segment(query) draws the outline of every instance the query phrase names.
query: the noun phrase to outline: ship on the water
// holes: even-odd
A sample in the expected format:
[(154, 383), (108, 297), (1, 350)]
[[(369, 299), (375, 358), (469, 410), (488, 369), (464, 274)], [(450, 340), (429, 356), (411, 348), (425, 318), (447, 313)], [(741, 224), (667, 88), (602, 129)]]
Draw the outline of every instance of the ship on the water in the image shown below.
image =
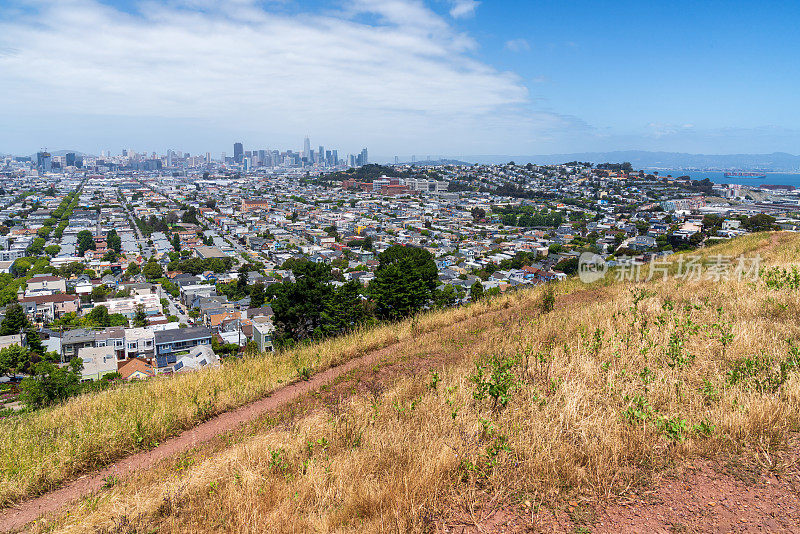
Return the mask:
[(762, 172), (725, 172), (724, 175), (727, 178), (752, 179), (766, 179), (766, 174)]

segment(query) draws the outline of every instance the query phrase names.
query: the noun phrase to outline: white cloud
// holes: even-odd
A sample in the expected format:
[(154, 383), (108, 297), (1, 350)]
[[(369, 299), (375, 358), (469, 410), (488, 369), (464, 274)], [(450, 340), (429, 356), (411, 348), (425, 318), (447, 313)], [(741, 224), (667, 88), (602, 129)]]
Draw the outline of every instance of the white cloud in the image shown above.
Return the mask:
[[(169, 3), (143, 2), (132, 15), (91, 0), (52, 0), (36, 3), (37, 15), (0, 19), (0, 96), (6, 108), (43, 112), (206, 120), (209, 124), (262, 133), (265, 138), (310, 132), (337, 142), (385, 144), (388, 151), (396, 139), (411, 151), (415, 146), (443, 152), (467, 145), (479, 146), (512, 135), (525, 135), (534, 122), (520, 113), (529, 103), (528, 91), (516, 75), (499, 71), (467, 55), (476, 45), (418, 0), (350, 0), (343, 13), (285, 15), (263, 9), (256, 1), (239, 0), (222, 4), (205, 0), (177, 0)], [(456, 2), (459, 15), (476, 2)]]
[(478, 0), (452, 0), (452, 6), (449, 14), (454, 18), (461, 18), (474, 16), (476, 10), (480, 3)]
[(506, 41), (505, 46), (506, 49), (513, 52), (519, 52), (530, 51), (531, 47), (525, 38), (519, 38)]

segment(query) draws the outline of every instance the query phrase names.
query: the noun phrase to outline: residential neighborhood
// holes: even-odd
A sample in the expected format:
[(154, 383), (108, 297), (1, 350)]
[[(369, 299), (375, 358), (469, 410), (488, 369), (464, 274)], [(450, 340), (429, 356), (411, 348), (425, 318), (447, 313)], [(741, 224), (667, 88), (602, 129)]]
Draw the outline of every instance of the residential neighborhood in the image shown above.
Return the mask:
[[(296, 282), (297, 267), (303, 262), (323, 267), (332, 289), (355, 288), (355, 306), (369, 306), (382, 253), (395, 246), (426, 250), (435, 264), (435, 288), (422, 307), (459, 306), (482, 296), (562, 280), (576, 272), (579, 253), (590, 250), (613, 265), (625, 259), (643, 261), (766, 228), (797, 229), (800, 195), (790, 187), (749, 187), (719, 184), (631, 169), (628, 164), (470, 165), (457, 162), (349, 166), (327, 159), (311, 165), (292, 158), (279, 165), (245, 156), (217, 161), (171, 154), (159, 159), (160, 169), (142, 168), (140, 155), (132, 153), (114, 158), (83, 158), (78, 168), (73, 157), (52, 157), (47, 165), (20, 157), (0, 160), (2, 236), (0, 305), (19, 306), (45, 349), (62, 366), (80, 357), (83, 380), (97, 380), (111, 372), (125, 379), (141, 379), (217, 365), (227, 357), (276, 350), (276, 340), (320, 335), (327, 327), (298, 336), (276, 318), (272, 306), (284, 285)], [(26, 332), (4, 332), (16, 336), (25, 346)]]

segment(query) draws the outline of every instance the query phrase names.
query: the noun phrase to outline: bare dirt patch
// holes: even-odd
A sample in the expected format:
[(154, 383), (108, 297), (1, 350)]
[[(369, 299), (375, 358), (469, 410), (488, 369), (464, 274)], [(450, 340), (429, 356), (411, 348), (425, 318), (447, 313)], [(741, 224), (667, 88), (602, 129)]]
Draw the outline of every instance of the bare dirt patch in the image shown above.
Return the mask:
[(779, 469), (767, 469), (732, 458), (717, 461), (697, 460), (682, 467), (678, 473), (663, 478), (651, 487), (640, 491), (629, 498), (610, 503), (595, 503), (585, 500), (573, 500), (554, 507), (539, 507), (529, 501), (501, 506), (486, 497), (469, 509), (453, 510), (453, 518), (438, 522), (436, 532), (458, 534), (540, 532), (617, 534), (660, 533), (745, 533), (768, 532), (793, 533), (800, 532), (800, 444), (795, 438), (790, 450), (783, 453)]

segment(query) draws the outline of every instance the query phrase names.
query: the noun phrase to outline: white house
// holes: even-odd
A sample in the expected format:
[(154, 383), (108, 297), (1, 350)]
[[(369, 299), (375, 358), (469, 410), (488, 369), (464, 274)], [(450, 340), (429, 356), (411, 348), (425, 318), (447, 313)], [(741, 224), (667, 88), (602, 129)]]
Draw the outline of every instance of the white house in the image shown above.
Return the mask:
[(82, 377), (83, 380), (94, 380), (102, 378), (105, 374), (117, 372), (117, 359), (115, 350), (113, 346), (105, 346), (103, 347), (83, 347), (78, 349), (78, 357), (82, 359), (83, 364)]

